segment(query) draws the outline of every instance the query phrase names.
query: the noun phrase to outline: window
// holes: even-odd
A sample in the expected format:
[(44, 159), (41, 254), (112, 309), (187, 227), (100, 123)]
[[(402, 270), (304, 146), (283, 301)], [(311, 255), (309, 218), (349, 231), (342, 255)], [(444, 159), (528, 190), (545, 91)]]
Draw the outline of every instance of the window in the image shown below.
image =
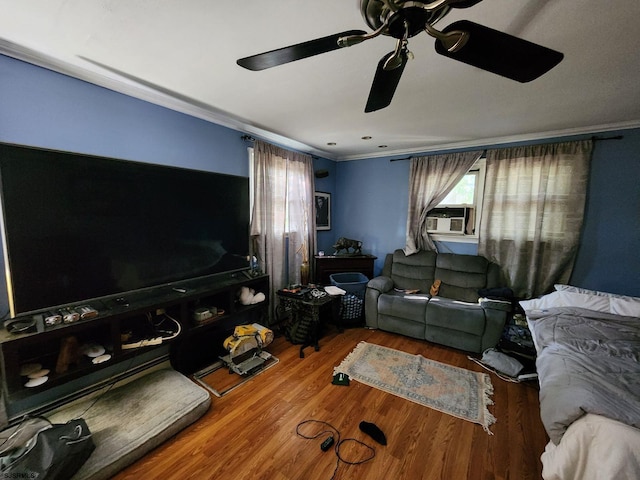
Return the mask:
[(250, 184), (254, 194), (252, 210), (251, 229), (256, 256), (265, 267), (265, 273), (270, 274), (272, 286), (280, 289), (288, 284), (301, 283), (301, 264), (309, 261), (309, 253), (315, 250), (309, 219), (313, 211), (313, 170), (311, 157), (261, 142), (250, 154)]
[(484, 187), (486, 159), (483, 157), (477, 161), (469, 171), (447, 195), (439, 205), (428, 213), (427, 231), (439, 240), (454, 241), (476, 240), (479, 229), (479, 225)]
[(454, 187), (440, 204), (443, 206), (452, 206), (473, 207), (475, 204), (476, 188), (478, 177), (478, 171), (470, 171), (462, 178), (458, 184)]

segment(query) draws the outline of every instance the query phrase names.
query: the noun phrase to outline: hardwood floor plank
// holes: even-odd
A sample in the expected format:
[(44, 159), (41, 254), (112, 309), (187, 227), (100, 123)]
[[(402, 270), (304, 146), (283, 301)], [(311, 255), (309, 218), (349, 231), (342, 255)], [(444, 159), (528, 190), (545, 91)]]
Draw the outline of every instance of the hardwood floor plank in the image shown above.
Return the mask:
[[(278, 358), (279, 362), (221, 398), (213, 397), (211, 408), (201, 419), (117, 475), (114, 479), (160, 478), (167, 480), (194, 478), (203, 479), (330, 480), (336, 466), (335, 451), (321, 452), (320, 445), (328, 433), (312, 441), (295, 434), (297, 425), (308, 419), (322, 420), (339, 429), (342, 438), (354, 438), (369, 444), (375, 451), (375, 458), (360, 465), (338, 464), (336, 479), (386, 480), (390, 478), (414, 480), (503, 479), (541, 479), (540, 455), (548, 441), (540, 420), (537, 390), (529, 384), (507, 383), (491, 374), (494, 404), (488, 407), (497, 419), (490, 436), (478, 425), (436, 411), (353, 381), (346, 387), (331, 384), (334, 369), (361, 340), (378, 344), (474, 371), (483, 371), (481, 367), (468, 359), (467, 353), (423, 341), (385, 332), (356, 328), (339, 333), (331, 328), (320, 341), (321, 351), (305, 348), (305, 358), (299, 358), (299, 349), (280, 336), (266, 349)], [(361, 420), (373, 422), (383, 430), (388, 440), (388, 446), (381, 446), (359, 430)], [(354, 461), (365, 458), (368, 451), (353, 441), (342, 443), (341, 454)]]

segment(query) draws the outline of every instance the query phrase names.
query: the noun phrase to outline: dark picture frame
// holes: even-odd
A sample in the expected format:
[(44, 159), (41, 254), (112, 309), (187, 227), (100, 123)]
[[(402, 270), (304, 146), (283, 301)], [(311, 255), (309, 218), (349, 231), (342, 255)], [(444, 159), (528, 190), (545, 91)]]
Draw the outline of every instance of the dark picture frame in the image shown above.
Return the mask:
[(316, 217), (316, 230), (331, 230), (331, 194), (326, 192), (314, 192), (314, 209)]

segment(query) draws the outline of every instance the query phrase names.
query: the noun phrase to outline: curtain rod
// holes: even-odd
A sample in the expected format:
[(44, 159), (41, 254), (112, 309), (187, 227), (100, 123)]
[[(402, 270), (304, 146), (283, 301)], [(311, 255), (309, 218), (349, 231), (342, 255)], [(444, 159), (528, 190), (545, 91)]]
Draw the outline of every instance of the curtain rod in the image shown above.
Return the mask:
[[(617, 136), (605, 137), (601, 137), (593, 136), (592, 135), (591, 140), (595, 142), (598, 141), (616, 140), (620, 140), (624, 138), (624, 136), (622, 135), (615, 135)], [(390, 162), (403, 161), (411, 160), (412, 159), (416, 157), (409, 156), (404, 158), (390, 159)], [(484, 149), (482, 154), (481, 157), (486, 157), (487, 149)]]
[(413, 157), (409, 156), (409, 157), (393, 159), (390, 159), (390, 162), (403, 161), (410, 160), (415, 157)]
[(624, 136), (622, 135), (616, 135), (618, 136), (606, 137), (602, 137), (592, 136), (591, 139), (593, 141), (597, 141), (616, 140), (620, 140), (624, 138)]
[[(401, 161), (411, 160), (412, 159), (417, 157), (415, 157), (409, 156), (409, 157), (393, 159), (390, 159), (390, 162)], [(487, 149), (484, 149), (482, 153), (480, 158), (486, 157)]]
[[(250, 142), (254, 142), (257, 140), (253, 137), (245, 134), (246, 135), (242, 135), (241, 138), (243, 141)], [(309, 154), (310, 157), (315, 160), (319, 159), (322, 158), (312, 154)]]

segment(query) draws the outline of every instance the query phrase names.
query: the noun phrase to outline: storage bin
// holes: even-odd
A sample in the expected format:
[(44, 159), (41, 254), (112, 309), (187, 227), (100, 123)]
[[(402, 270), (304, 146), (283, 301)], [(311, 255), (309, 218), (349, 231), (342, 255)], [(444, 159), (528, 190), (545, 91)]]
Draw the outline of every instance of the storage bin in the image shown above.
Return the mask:
[(330, 275), (330, 280), (332, 284), (344, 290), (348, 293), (352, 293), (363, 300), (366, 289), (366, 285), (369, 280), (364, 274), (357, 272), (348, 272), (346, 273), (336, 273)]
[(346, 291), (346, 293), (342, 298), (341, 302), (340, 317), (343, 324), (354, 325), (363, 321), (363, 314), (364, 298), (367, 284), (369, 280), (364, 274), (357, 272), (348, 272), (346, 273), (338, 273), (330, 275), (330, 280), (332, 284)]

